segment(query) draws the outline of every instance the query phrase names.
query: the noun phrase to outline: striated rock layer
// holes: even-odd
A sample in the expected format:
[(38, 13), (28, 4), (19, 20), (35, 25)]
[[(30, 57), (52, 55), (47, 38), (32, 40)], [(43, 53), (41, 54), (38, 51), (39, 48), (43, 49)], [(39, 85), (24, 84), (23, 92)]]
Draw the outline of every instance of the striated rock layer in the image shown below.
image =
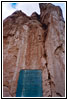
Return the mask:
[(65, 95), (65, 58), (64, 60), (65, 52), (65, 23), (62, 14), (61, 8), (57, 6), (55, 6), (49, 3), (41, 3), (39, 4), (40, 10), (40, 15), (39, 15), (35, 12), (29, 17), (22, 12), (21, 11), (17, 11), (15, 12), (10, 16), (5, 19), (3, 23), (3, 96), (6, 97), (12, 97), (16, 96), (16, 92), (17, 84), (19, 73), (21, 69), (41, 69), (42, 71), (42, 78), (43, 96), (46, 97), (64, 97)]

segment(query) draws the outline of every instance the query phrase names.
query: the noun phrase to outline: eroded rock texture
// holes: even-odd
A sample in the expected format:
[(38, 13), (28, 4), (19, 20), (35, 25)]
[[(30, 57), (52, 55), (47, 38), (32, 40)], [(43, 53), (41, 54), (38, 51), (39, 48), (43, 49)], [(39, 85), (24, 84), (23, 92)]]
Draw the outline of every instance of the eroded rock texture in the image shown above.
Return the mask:
[(3, 23), (3, 96), (10, 97), (16, 96), (16, 92), (17, 84), (19, 73), (21, 69), (41, 69), (42, 71), (42, 78), (43, 96), (46, 97), (64, 97), (65, 95), (65, 58), (64, 60), (65, 52), (65, 30), (65, 24), (60, 7), (55, 6), (51, 4), (44, 3), (40, 3), (42, 4), (39, 4), (40, 10), (40, 15), (39, 15), (35, 12), (29, 17), (22, 12), (21, 11), (17, 11), (15, 12), (10, 16), (5, 19)]

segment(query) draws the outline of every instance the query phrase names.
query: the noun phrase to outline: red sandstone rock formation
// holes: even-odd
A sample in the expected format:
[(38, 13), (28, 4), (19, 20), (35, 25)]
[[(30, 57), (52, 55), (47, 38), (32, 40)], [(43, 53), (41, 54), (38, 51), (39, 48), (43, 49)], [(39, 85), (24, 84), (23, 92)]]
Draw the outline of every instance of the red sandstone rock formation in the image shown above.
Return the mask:
[(64, 46), (65, 44), (65, 25), (60, 7), (55, 6), (51, 4), (39, 4), (40, 8), (40, 15), (36, 14), (38, 13), (33, 13), (31, 16), (31, 17), (26, 16), (23, 12), (19, 11), (14, 12), (13, 14), (5, 19), (3, 25), (3, 89), (3, 96), (6, 97), (11, 97), (16, 96), (16, 92), (17, 84), (19, 73), (21, 69), (41, 69), (42, 71), (42, 78), (43, 92), (43, 96), (46, 97), (64, 97), (65, 95), (65, 58), (64, 60), (65, 52)]

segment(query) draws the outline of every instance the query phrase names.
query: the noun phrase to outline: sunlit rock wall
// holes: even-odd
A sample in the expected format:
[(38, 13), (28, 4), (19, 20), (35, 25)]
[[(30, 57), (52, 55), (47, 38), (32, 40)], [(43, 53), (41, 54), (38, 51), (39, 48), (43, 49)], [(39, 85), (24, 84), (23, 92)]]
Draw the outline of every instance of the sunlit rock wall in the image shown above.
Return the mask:
[(51, 4), (39, 4), (40, 10), (40, 15), (39, 15), (35, 12), (29, 17), (22, 12), (21, 11), (17, 11), (15, 12), (11, 15), (6, 18), (3, 23), (3, 96), (6, 97), (12, 97), (16, 96), (16, 92), (17, 84), (19, 73), (21, 69), (41, 69), (42, 71), (42, 78), (43, 96), (46, 97), (64, 97), (65, 95), (65, 58), (64, 60), (65, 52), (65, 46), (64, 48), (65, 42), (65, 24), (60, 7), (57, 7)]

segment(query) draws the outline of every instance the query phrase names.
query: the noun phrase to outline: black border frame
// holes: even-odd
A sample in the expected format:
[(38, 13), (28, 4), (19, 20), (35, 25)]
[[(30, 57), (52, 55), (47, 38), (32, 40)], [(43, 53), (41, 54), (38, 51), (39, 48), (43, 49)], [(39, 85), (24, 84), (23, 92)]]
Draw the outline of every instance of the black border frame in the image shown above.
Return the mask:
[[(67, 1), (1, 1), (1, 99), (62, 99), (67, 99)], [(66, 98), (65, 97), (61, 98), (63, 97), (58, 98), (60, 97), (54, 98), (50, 97), (52, 98), (45, 98), (47, 97), (43, 98), (39, 98), (41, 97), (36, 98), (32, 97), (33, 98), (24, 97), (26, 98), (19, 98), (15, 97), (15, 98), (14, 97), (10, 98), (11, 97), (7, 98), (9, 97), (4, 98), (6, 97), (2, 97), (2, 2), (42, 2), (40, 3), (46, 2), (44, 3), (49, 2), (65, 2), (66, 4), (66, 26), (65, 24), (66, 28), (66, 67), (65, 65), (66, 71)]]

